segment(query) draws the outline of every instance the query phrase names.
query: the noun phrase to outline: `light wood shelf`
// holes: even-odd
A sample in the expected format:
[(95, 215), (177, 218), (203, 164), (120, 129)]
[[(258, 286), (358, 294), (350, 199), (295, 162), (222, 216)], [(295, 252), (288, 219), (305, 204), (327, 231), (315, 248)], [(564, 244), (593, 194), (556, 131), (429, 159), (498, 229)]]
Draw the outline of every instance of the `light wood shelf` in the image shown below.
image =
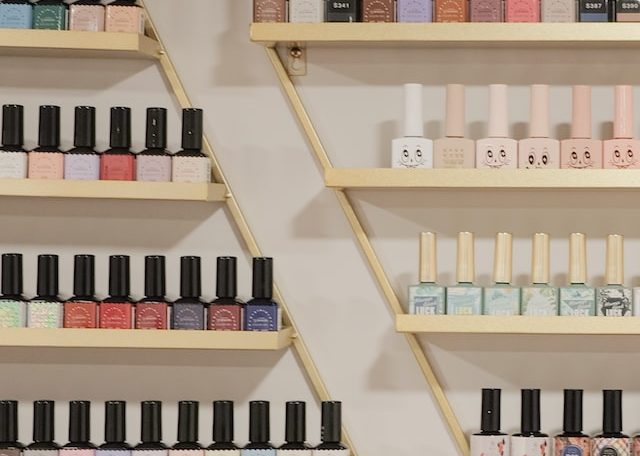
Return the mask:
[(0, 333), (0, 347), (64, 348), (146, 349), (211, 350), (282, 350), (291, 344), (294, 332), (292, 328), (286, 328), (276, 332), (172, 330), (122, 330), (100, 329), (44, 329), (22, 328), (1, 328)]

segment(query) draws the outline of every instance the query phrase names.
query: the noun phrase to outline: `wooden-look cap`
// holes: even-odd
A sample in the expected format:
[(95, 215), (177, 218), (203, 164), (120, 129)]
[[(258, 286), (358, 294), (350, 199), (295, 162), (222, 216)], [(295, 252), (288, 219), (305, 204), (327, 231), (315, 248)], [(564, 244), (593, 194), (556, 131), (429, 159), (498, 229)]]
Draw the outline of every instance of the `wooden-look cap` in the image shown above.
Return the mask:
[(475, 279), (475, 266), (474, 243), (474, 234), (470, 232), (461, 232), (458, 234), (457, 247), (457, 262), (456, 279), (458, 283), (472, 283)]
[(586, 283), (587, 279), (586, 243), (586, 236), (582, 233), (573, 233), (570, 235), (569, 248), (569, 283), (574, 284), (582, 284)]
[(436, 282), (437, 278), (436, 243), (436, 234), (432, 232), (424, 232), (420, 234), (420, 238), (419, 281), (422, 283)]
[(624, 280), (624, 258), (623, 249), (624, 237), (621, 235), (608, 235), (606, 249), (606, 258), (605, 283), (609, 285), (622, 285)]
[(512, 277), (512, 233), (497, 233), (495, 242), (494, 261), (493, 274), (495, 283), (511, 283)]
[(550, 280), (550, 238), (548, 234), (544, 233), (534, 233), (532, 241), (532, 282), (535, 284), (547, 284)]

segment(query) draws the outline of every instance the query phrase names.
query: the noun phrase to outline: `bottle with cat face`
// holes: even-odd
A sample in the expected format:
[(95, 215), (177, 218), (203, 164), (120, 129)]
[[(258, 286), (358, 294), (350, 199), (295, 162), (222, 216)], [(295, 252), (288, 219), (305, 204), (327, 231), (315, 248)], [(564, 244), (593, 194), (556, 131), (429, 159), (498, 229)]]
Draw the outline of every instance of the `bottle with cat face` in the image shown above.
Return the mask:
[(481, 287), (474, 285), (475, 277), (474, 238), (473, 233), (467, 232), (462, 232), (458, 234), (457, 248), (457, 261), (456, 278), (457, 284), (446, 288), (446, 311), (448, 315), (478, 315), (482, 313), (482, 297), (483, 291)]
[(549, 137), (549, 89), (548, 85), (535, 84), (531, 86), (530, 123), (530, 137), (519, 141), (519, 168), (533, 169), (544, 168), (548, 169), (560, 167), (560, 144), (558, 140)]
[(640, 168), (640, 140), (633, 139), (634, 119), (633, 110), (633, 90), (632, 86), (615, 86), (615, 95), (614, 124), (613, 139), (604, 140), (603, 167), (611, 169), (619, 169)]
[(510, 454), (510, 440), (508, 436), (500, 431), (500, 401), (501, 389), (482, 389), (481, 432), (472, 435), (470, 441), (470, 456), (505, 456)]
[(431, 140), (424, 138), (422, 88), (422, 84), (405, 84), (404, 88), (405, 96), (405, 133), (404, 137), (392, 140), (392, 168), (433, 168), (433, 143)]
[(622, 406), (621, 402), (622, 394), (622, 390), (603, 390), (603, 433), (593, 438), (591, 456), (631, 456), (631, 439), (622, 432)]
[(602, 140), (597, 140), (592, 138), (592, 128), (591, 87), (584, 85), (573, 86), (572, 124), (571, 129), (571, 139), (566, 139), (561, 141), (561, 168), (582, 169), (587, 169), (602, 168)]
[(550, 441), (548, 435), (540, 432), (540, 389), (523, 389), (521, 392), (521, 432), (511, 437), (511, 454), (519, 456), (551, 456)]
[(446, 88), (446, 108), (445, 137), (434, 140), (434, 168), (475, 168), (475, 146), (474, 141), (465, 137), (465, 89), (464, 85), (456, 84), (448, 84)]
[(436, 284), (437, 276), (436, 237), (435, 233), (427, 232), (420, 234), (420, 278), (420, 283), (409, 287), (409, 308), (411, 314), (426, 315), (433, 315), (444, 314), (445, 308), (445, 288)]
[(564, 389), (564, 403), (563, 432), (554, 438), (554, 454), (557, 456), (590, 456), (591, 446), (591, 440), (589, 436), (583, 433), (583, 415), (582, 411), (583, 399), (583, 390), (570, 390)]
[(608, 235), (607, 240), (605, 280), (606, 285), (597, 289), (596, 298), (596, 314), (600, 316), (623, 317), (632, 317), (632, 294), (631, 289), (623, 286), (624, 276), (624, 266), (623, 245), (624, 239), (622, 235)]
[(595, 316), (595, 288), (586, 285), (587, 272), (586, 265), (586, 236), (581, 233), (573, 233), (570, 235), (569, 248), (569, 286), (560, 288), (560, 307), (559, 312), (561, 316)]
[(476, 144), (476, 168), (500, 169), (503, 168), (517, 168), (518, 162), (518, 148), (517, 141), (508, 137), (507, 85), (493, 84), (490, 88), (489, 111), (489, 121), (488, 138), (484, 139), (478, 140)]
[(483, 314), (488, 315), (505, 316), (520, 315), (520, 309), (521, 289), (511, 285), (512, 277), (512, 235), (509, 233), (498, 233), (496, 236), (494, 256), (493, 276), (494, 284), (484, 288), (483, 310)]
[(550, 279), (550, 248), (549, 235), (545, 233), (537, 233), (533, 235), (532, 252), (532, 285), (522, 288), (522, 315), (543, 316), (554, 316), (558, 314), (558, 289), (549, 285)]

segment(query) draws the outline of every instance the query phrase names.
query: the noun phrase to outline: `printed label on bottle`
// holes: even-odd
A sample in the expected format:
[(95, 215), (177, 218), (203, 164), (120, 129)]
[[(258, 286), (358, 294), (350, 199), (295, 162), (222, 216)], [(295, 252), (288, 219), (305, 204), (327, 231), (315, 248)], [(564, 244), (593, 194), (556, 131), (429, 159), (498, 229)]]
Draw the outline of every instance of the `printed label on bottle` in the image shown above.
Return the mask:
[(172, 324), (172, 329), (183, 329), (204, 330), (204, 307), (202, 304), (192, 303), (174, 303), (173, 307)]
[(104, 6), (100, 5), (71, 5), (69, 14), (70, 30), (81, 31), (89, 31), (93, 32), (104, 31), (105, 11)]
[(560, 315), (565, 316), (591, 316), (595, 315), (595, 290), (596, 289), (584, 286), (578, 286), (574, 287), (560, 288)]
[(200, 456), (204, 455), (204, 450), (200, 449), (184, 450), (176, 450), (172, 449), (168, 452), (170, 456)]
[(64, 178), (67, 180), (100, 180), (100, 159), (98, 154), (74, 154), (67, 154), (65, 158), (65, 167)]
[(458, 0), (436, 0), (436, 18), (437, 22), (466, 22), (466, 3)]
[(205, 452), (205, 456), (240, 456), (241, 454), (241, 450), (237, 449), (235, 450), (206, 450)]
[(12, 152), (0, 151), (0, 178), (12, 178), (23, 179), (27, 177), (28, 161), (28, 157), (26, 152)]
[(580, 0), (580, 9), (581, 13), (598, 13), (605, 14), (608, 12), (607, 3), (605, 0)]
[(296, 23), (315, 23), (322, 22), (323, 20), (324, 5), (323, 0), (289, 0), (289, 22)]
[(246, 456), (276, 456), (276, 450), (274, 449), (244, 449), (242, 450), (241, 451), (241, 455)]
[(522, 315), (535, 316), (554, 316), (558, 315), (558, 291), (555, 287), (524, 287), (522, 290)]
[(66, 26), (67, 9), (66, 6), (58, 5), (34, 5), (33, 17), (34, 29), (41, 29), (64, 30)]
[(22, 456), (57, 456), (58, 454), (58, 450), (40, 450), (28, 449), (24, 449), (22, 454), (24, 455)]
[(135, 308), (136, 322), (136, 329), (167, 329), (167, 324), (168, 304), (160, 302), (155, 303), (145, 302), (136, 304)]
[(351, 454), (350, 450), (348, 449), (330, 450), (325, 450), (315, 449), (313, 452), (314, 455), (319, 454), (317, 455), (324, 456), (350, 456)]
[(485, 289), (483, 314), (487, 315), (504, 316), (520, 315), (520, 289), (509, 287), (486, 287)]
[(134, 180), (135, 176), (135, 157), (130, 154), (103, 154), (101, 158), (101, 180)]
[(242, 330), (242, 307), (239, 305), (232, 305), (212, 304), (209, 308), (209, 329), (214, 330)]
[(132, 307), (131, 303), (101, 303), (99, 306), (99, 327), (105, 329), (132, 329)]
[(100, 448), (96, 449), (96, 456), (130, 456), (132, 452), (131, 450), (123, 449), (116, 449), (118, 450), (110, 449), (98, 449)]
[(8, 300), (0, 300), (0, 328), (7, 328), (26, 327), (26, 303), (22, 301)]
[(357, 22), (357, 3), (353, 0), (327, 0), (326, 7), (326, 16), (328, 22)]
[(0, 456), (21, 456), (22, 451), (23, 450), (19, 449), (9, 448), (11, 449), (0, 449)]
[(440, 315), (444, 314), (445, 308), (445, 290), (442, 286), (421, 284), (419, 285), (409, 287), (409, 305), (411, 314), (422, 315)]
[(27, 303), (27, 325), (31, 328), (58, 328), (62, 327), (63, 317), (63, 305), (61, 302), (47, 301), (39, 301), (35, 300)]
[(431, 0), (397, 0), (397, 16), (398, 22), (431, 22), (432, 13)]
[(363, 22), (394, 22), (395, 17), (394, 10), (394, 0), (364, 0), (363, 9)]
[[(502, 4), (501, 0), (472, 0), (470, 5), (471, 13), (471, 20), (481, 22), (502, 22)], [(455, 151), (458, 152), (454, 154), (453, 150), (449, 149), (450, 153), (445, 159), (445, 162), (454, 165), (447, 168), (458, 167), (456, 168), (462, 167), (462, 165), (454, 166), (464, 161), (464, 152), (459, 149)]]
[(132, 456), (167, 456), (169, 452), (169, 450), (140, 450), (134, 449), (132, 453)]
[(280, 312), (278, 306), (252, 305), (246, 307), (245, 312), (245, 330), (258, 331), (276, 331), (280, 328), (279, 316)]
[(32, 5), (28, 4), (10, 4), (0, 4), (0, 28), (27, 29), (32, 28), (33, 18), (33, 14)]
[(624, 13), (640, 13), (640, 0), (617, 0), (617, 14)]
[(173, 156), (173, 182), (194, 183), (199, 183), (210, 182), (211, 174), (211, 165), (210, 160), (206, 157), (193, 157)]
[(97, 303), (90, 301), (78, 301), (76, 302), (68, 302), (64, 304), (64, 328), (97, 328)]
[(278, 449), (277, 451), (277, 455), (280, 456), (280, 455), (285, 456), (310, 456), (313, 454), (313, 450), (309, 449), (305, 450), (294, 450), (282, 449)]
[(446, 310), (448, 315), (480, 315), (482, 312), (482, 288), (471, 286), (456, 286), (447, 288), (447, 303)]
[(254, 5), (254, 22), (286, 22), (286, 4), (285, 0), (255, 0)]
[(592, 445), (593, 451), (593, 456), (631, 456), (631, 438), (599, 438), (597, 437), (593, 439)]
[(61, 448), (58, 453), (62, 456), (95, 456), (95, 449), (87, 448)]
[(52, 152), (30, 152), (28, 159), (29, 167), (28, 174), (29, 178), (46, 179), (63, 179), (64, 175), (64, 156), (62, 153)]
[(513, 436), (511, 439), (511, 454), (522, 456), (551, 456), (550, 440), (546, 437), (519, 437)]
[(510, 446), (509, 437), (505, 435), (486, 436), (484, 435), (471, 435), (471, 456), (506, 456), (510, 455)]
[(632, 296), (631, 289), (617, 286), (608, 287), (598, 288), (596, 295), (596, 314), (599, 316), (622, 317), (628, 317), (632, 316)]
[(542, 22), (575, 22), (575, 2), (572, 0), (542, 0)]
[(539, 5), (537, 0), (507, 0), (507, 18), (508, 22), (538, 22), (539, 14)]
[(139, 34), (144, 32), (144, 21), (142, 8), (135, 6), (119, 6), (107, 5), (106, 12), (105, 29), (109, 32), (114, 32), (135, 33)]
[(589, 456), (591, 448), (591, 440), (587, 437), (555, 437), (555, 456)]
[(171, 175), (172, 165), (170, 156), (160, 155), (137, 155), (137, 181), (146, 181), (167, 182), (171, 181)]

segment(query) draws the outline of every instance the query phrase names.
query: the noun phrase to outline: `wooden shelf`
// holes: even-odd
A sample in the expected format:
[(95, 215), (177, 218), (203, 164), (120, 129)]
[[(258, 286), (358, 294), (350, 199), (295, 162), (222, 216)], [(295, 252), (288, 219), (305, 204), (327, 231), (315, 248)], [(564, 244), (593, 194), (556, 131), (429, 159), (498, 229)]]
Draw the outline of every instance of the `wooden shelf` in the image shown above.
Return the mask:
[(224, 201), (226, 197), (226, 187), (222, 184), (203, 184), (124, 181), (82, 181), (60, 180), (18, 179), (0, 179), (0, 196), (43, 197), (70, 198), (117, 199), (146, 200), (190, 201), (203, 202)]
[(627, 170), (607, 169), (585, 170), (562, 169), (548, 170), (537, 169), (533, 170), (519, 169), (498, 170), (486, 169), (415, 169), (373, 168), (369, 169), (347, 168), (329, 168), (325, 174), (326, 187), (354, 189), (520, 189), (578, 189), (582, 190), (597, 189), (615, 189), (640, 190), (640, 169)]
[(64, 348), (154, 349), (215, 350), (278, 350), (288, 347), (293, 336), (293, 328), (286, 328), (277, 332), (168, 330), (121, 330), (99, 329), (43, 329), (21, 328), (2, 328), (0, 332), (0, 347)]
[(95, 32), (62, 31), (52, 30), (34, 30), (0, 29), (0, 55), (27, 56), (113, 58), (156, 59), (160, 57), (160, 46), (158, 42), (144, 35), (129, 33)]

